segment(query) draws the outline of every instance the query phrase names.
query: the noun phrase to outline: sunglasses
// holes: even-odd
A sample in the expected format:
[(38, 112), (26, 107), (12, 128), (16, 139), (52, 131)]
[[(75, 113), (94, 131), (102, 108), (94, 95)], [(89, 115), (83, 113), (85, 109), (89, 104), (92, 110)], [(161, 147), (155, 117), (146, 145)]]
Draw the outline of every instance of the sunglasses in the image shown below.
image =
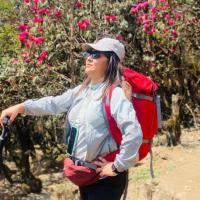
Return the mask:
[(84, 52), (83, 55), (84, 59), (87, 59), (90, 55), (92, 58), (93, 59), (97, 59), (101, 57), (103, 55), (104, 55), (108, 58), (110, 58), (110, 56), (108, 52), (94, 51), (86, 51), (88, 52)]

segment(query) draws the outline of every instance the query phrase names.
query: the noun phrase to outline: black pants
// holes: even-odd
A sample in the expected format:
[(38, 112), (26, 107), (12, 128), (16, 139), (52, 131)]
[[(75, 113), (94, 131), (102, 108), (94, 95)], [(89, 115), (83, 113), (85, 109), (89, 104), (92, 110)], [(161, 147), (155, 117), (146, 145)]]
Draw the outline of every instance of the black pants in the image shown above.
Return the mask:
[(79, 187), (81, 198), (81, 200), (120, 200), (121, 197), (124, 191), (126, 184), (128, 181), (128, 172), (126, 171), (124, 172), (119, 174), (119, 175), (112, 177), (107, 177), (103, 179), (98, 180), (97, 182), (91, 185), (87, 186)]

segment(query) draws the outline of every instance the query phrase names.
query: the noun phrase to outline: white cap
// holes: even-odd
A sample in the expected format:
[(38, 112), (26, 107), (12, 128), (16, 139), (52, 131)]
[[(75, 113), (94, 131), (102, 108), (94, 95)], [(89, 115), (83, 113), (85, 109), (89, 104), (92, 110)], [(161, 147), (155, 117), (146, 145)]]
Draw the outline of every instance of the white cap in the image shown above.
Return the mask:
[(95, 43), (88, 43), (84, 44), (83, 48), (86, 50), (89, 50), (87, 49), (92, 48), (99, 51), (110, 51), (114, 52), (119, 58), (121, 62), (122, 61), (125, 55), (125, 49), (123, 44), (118, 40), (110, 38), (104, 38), (100, 40), (99, 40)]

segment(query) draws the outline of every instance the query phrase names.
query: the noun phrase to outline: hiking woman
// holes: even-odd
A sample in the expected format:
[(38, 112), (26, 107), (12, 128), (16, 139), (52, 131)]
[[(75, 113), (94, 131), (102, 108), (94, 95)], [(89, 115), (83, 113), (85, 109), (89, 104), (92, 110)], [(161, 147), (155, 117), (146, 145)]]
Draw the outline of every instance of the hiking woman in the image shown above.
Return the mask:
[[(0, 120), (1, 124), (4, 117), (9, 116), (12, 122), (19, 113), (23, 113), (27, 115), (55, 115), (63, 112), (67, 112), (65, 131), (66, 135), (68, 159), (65, 163), (65, 173), (71, 180), (79, 185), (80, 192), (82, 200), (119, 200), (123, 193), (127, 180), (127, 170), (134, 165), (138, 160), (138, 150), (142, 142), (142, 131), (131, 102), (129, 101), (120, 85), (122, 65), (121, 64), (125, 54), (125, 49), (123, 44), (117, 40), (109, 38), (104, 38), (95, 43), (88, 43), (84, 45), (85, 53), (83, 54), (85, 59), (85, 73), (86, 77), (82, 84), (72, 89), (68, 89), (66, 92), (59, 96), (49, 96), (41, 98), (37, 100), (27, 100), (20, 104), (15, 105), (6, 109), (2, 112)], [(111, 99), (111, 113), (122, 133), (122, 141), (120, 146), (118, 146), (110, 133), (105, 115), (105, 111), (103, 107), (103, 100), (106, 96), (110, 88), (114, 83), (116, 86), (113, 91)], [(119, 153), (112, 162), (105, 159), (106, 155), (117, 150), (119, 148)], [(99, 178), (89, 180), (85, 185), (84, 180), (88, 179), (91, 175)]]

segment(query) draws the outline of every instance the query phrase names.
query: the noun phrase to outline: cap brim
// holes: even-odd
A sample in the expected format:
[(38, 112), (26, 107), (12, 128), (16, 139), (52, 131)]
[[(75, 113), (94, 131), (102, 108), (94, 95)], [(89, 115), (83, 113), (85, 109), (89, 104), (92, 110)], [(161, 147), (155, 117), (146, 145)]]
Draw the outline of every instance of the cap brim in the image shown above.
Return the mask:
[(82, 43), (82, 49), (83, 51), (87, 51), (88, 49), (93, 48), (89, 45), (92, 45), (88, 43), (84, 43), (83, 45)]
[(105, 48), (93, 43), (84, 43), (83, 45), (82, 43), (82, 48), (85, 52), (86, 51), (91, 48), (99, 51), (110, 51), (110, 49), (105, 49)]

